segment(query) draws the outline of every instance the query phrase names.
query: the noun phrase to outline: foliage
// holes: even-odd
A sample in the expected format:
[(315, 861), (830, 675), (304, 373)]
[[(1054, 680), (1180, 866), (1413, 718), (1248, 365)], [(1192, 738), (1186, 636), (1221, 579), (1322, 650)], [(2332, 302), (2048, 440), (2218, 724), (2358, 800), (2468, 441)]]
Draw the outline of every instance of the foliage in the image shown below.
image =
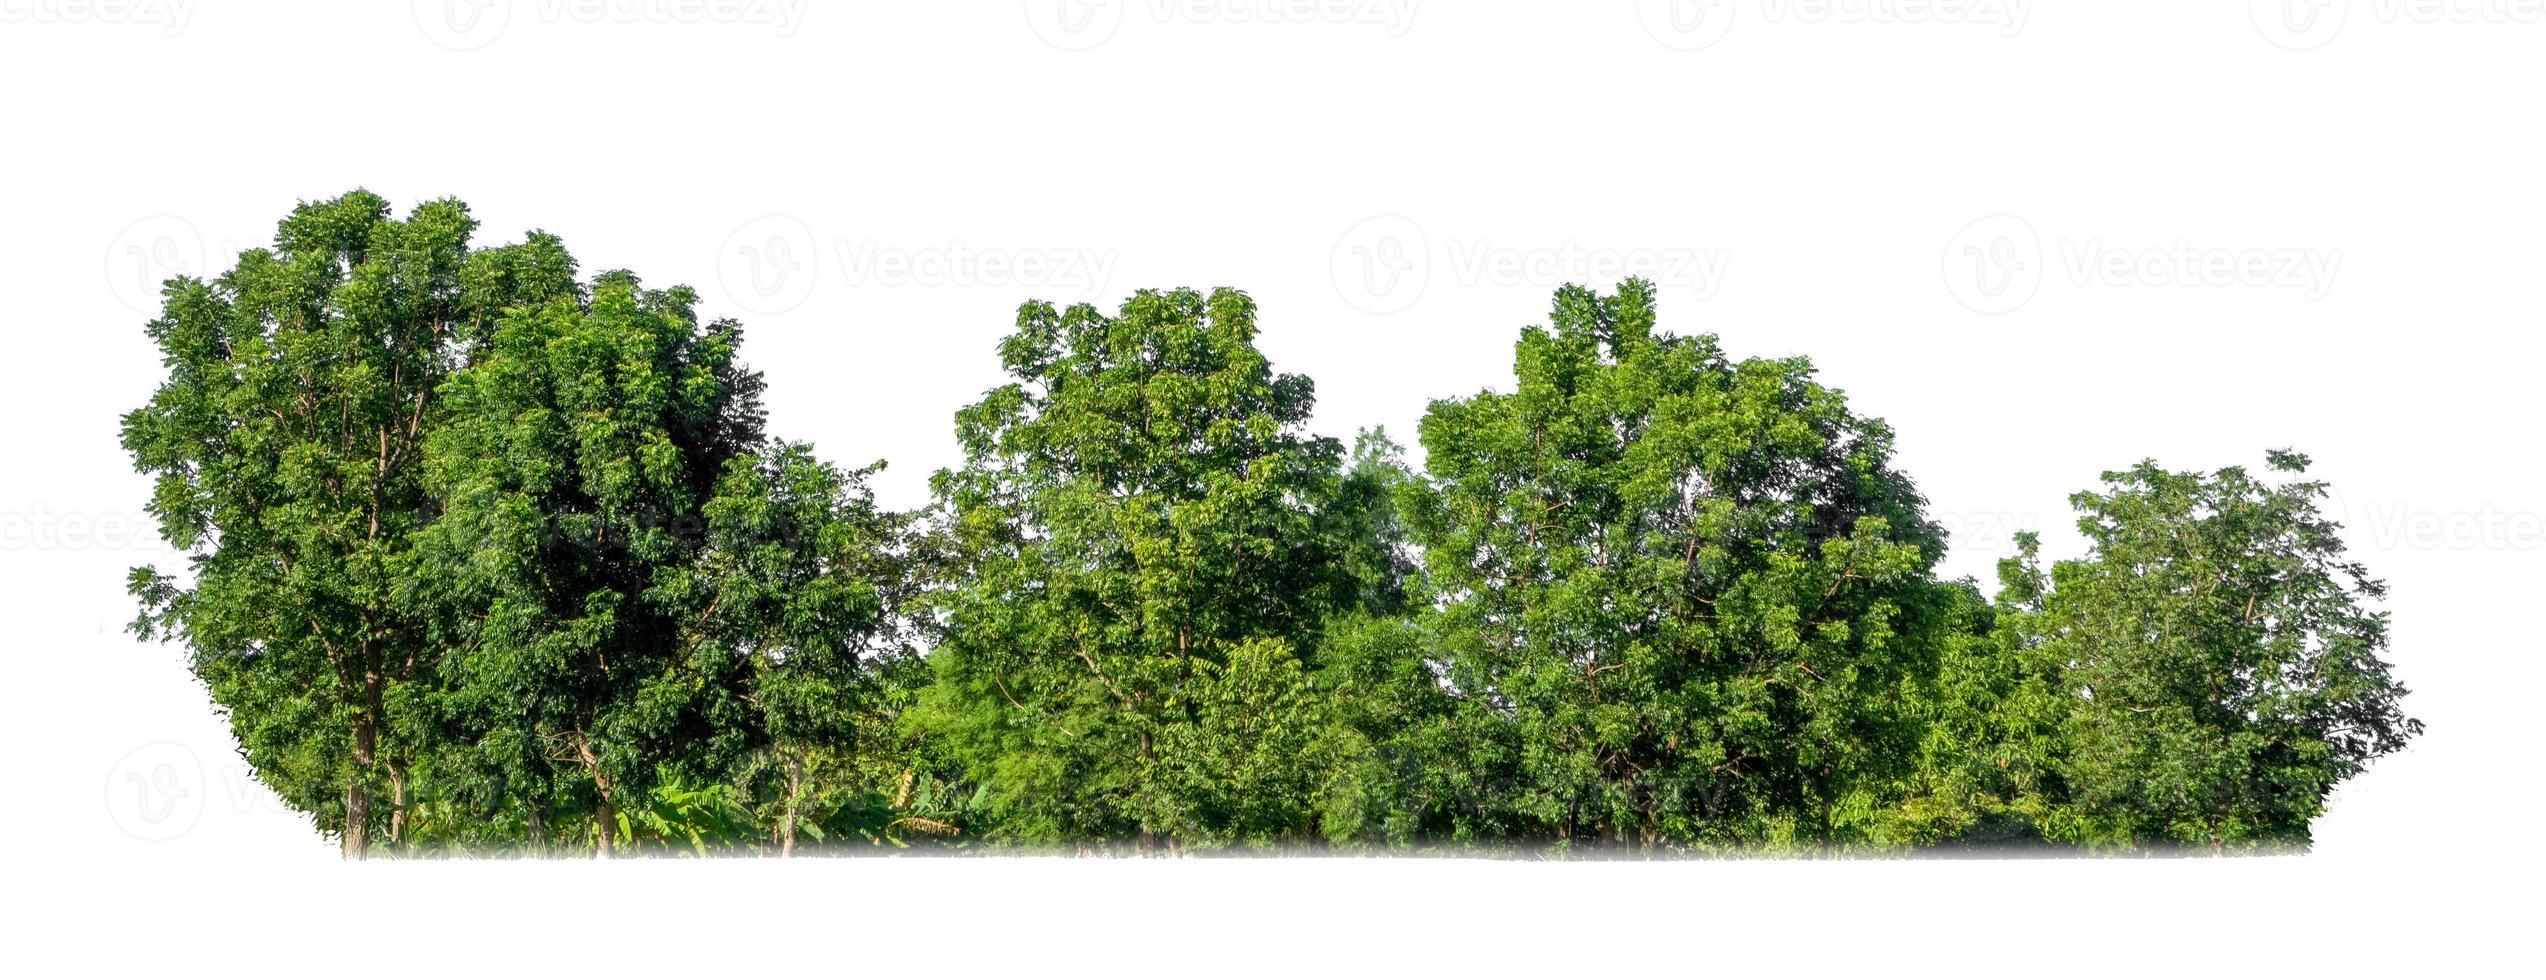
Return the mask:
[(1338, 443), (1299, 433), (1314, 397), (1306, 378), (1276, 374), (1253, 343), (1255, 306), (1243, 293), (1139, 292), (1112, 318), (1086, 306), (1025, 305), (1000, 354), (1013, 380), (957, 416), (967, 464), (938, 474), (934, 486), (947, 514), (953, 577), (939, 596), (947, 633), (930, 656), (938, 677), (916, 722), (944, 743), (967, 777), (987, 787), (1003, 838), (1039, 845), (1136, 841), (1142, 846), (1306, 838), (1314, 832), (1299, 799), (1245, 792), (1247, 787), (1304, 787), (1312, 760), (1231, 747), (1315, 723), (1298, 654), (1312, 648), (1328, 614), (1388, 602), (1394, 590), (1383, 551), (1343, 535), (1380, 518), (1368, 493), (1345, 499)]
[(740, 359), (741, 325), (700, 316), (698, 294), (613, 270), (585, 280), (555, 235), (479, 248), (464, 205), (435, 200), (398, 219), (376, 194), (302, 204), (221, 277), (171, 279), (149, 328), (167, 377), (121, 432), (183, 570), (135, 569), (138, 634), (180, 643), (260, 780), (340, 842), (345, 854), (793, 855), (807, 848), (1052, 848), (1149, 853), (1392, 849), (1544, 853), (1839, 853), (2042, 845), (2129, 852), (2303, 848), (2332, 788), (2420, 733), (2388, 664), (2384, 586), (2346, 556), (2302, 455), (2270, 453), (2268, 476), (2136, 466), (2073, 498), (2090, 550), (2047, 566), (2032, 534), (2001, 564), (1996, 595), (1932, 573), (1945, 541), (1892, 457), (1893, 435), (1797, 359), (1733, 359), (1712, 336), (1660, 332), (1651, 284), (1557, 291), (1549, 325), (1520, 333), (1512, 388), (1434, 402), (1420, 425), (1421, 467), (1376, 429), (1352, 446), (1307, 432), (1315, 389), (1258, 350), (1255, 302), (1237, 290), (1137, 292), (1116, 313), (1025, 303), (998, 353), (1011, 379), (956, 415), (963, 464), (934, 474), (931, 510), (900, 514), (876, 506), (869, 478), (764, 432), (761, 378)]
[(168, 376), (146, 406), (124, 416), (122, 440), (140, 470), (157, 477), (150, 508), (169, 543), (191, 556), (182, 576), (137, 568), (131, 583), (144, 608), (136, 631), (181, 641), (260, 779), (360, 855), (382, 817), (372, 800), (395, 789), (416, 753), (402, 709), (441, 653), (405, 596), (412, 539), (436, 510), (423, 478), (422, 446), (443, 416), (437, 390), (464, 354), (463, 332), (499, 305), (541, 298), (558, 283), (535, 274), (489, 278), (487, 268), (542, 249), (541, 240), (490, 253), (467, 250), (475, 222), (459, 202), (436, 200), (395, 221), (384, 199), (359, 190), (333, 200), (302, 204), (279, 224), (274, 247), (243, 252), (231, 270), (214, 280), (172, 278), (148, 332), (161, 351)]
[(1517, 390), (1434, 403), (1422, 429), (1433, 490), (1418, 494), (1413, 524), (1442, 603), (1431, 618), (1471, 741), (1489, 746), (1497, 778), (1512, 782), (1499, 823), (1522, 835), (1571, 844), (1821, 845), (1865, 838), (1917, 733), (1901, 722), (1904, 681), (1930, 671), (1937, 651), (1913, 626), (1939, 596), (1925, 575), (1942, 548), (1909, 482), (1889, 466), (1891, 434), (1880, 422), (1851, 415), (1841, 394), (1813, 383), (1807, 361), (1727, 360), (1712, 337), (1656, 334), (1650, 286), (1634, 281), (1610, 298), (1571, 286), (1557, 293), (1552, 328), (1525, 330), (1516, 353)]
[[(2080, 843), (2132, 846), (2302, 847), (2330, 789), (2422, 730), (2400, 710), (2406, 690), (2389, 675), (2387, 615), (2370, 607), (2386, 588), (2343, 554), (2337, 526), (2317, 512), (2324, 484), (2302, 480), (2274, 483), (2233, 466), (2209, 474), (2167, 471), (2145, 461), (2129, 470), (2105, 474), (2106, 490), (2074, 496), (2092, 553), (2053, 567), (2050, 592), (2018, 624), (2022, 642), (2040, 647), (2036, 662), (2056, 666), (2061, 688), (2076, 692), (2065, 720), (2065, 777), (2072, 786)], [(2276, 451), (2267, 457), (2270, 471), (2296, 476), (2310, 464), (2304, 455)]]

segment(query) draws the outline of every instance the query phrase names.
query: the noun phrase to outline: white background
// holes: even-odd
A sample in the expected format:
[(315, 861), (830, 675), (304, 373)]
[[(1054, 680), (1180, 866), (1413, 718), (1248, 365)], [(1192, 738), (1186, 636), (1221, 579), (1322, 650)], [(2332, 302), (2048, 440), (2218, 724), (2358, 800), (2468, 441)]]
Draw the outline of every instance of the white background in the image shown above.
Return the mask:
[[(2536, 437), (2546, 22), (2530, 0), (2030, 3), (1300, 2), (669, 3), (265, 3), (0, 0), (7, 356), (0, 358), (0, 603), (5, 603), (6, 943), (14, 969), (509, 975), (529, 969), (754, 969), (771, 954), (840, 971), (1292, 973), (1311, 968), (1516, 972), (2197, 974), (2507, 971), (2535, 920), (2537, 611), (2546, 509)], [(2259, 463), (2266, 447), (2299, 447), (2336, 486), (2357, 554), (2393, 586), (2394, 660), (2430, 733), (2340, 791), (2309, 858), (2220, 862), (1670, 863), (857, 861), (697, 865), (346, 864), (249, 781), (178, 651), (129, 639), (125, 568), (164, 561), (115, 430), (159, 376), (142, 328), (162, 275), (218, 271), (297, 202), (361, 186), (400, 205), (451, 194), (472, 204), (486, 244), (554, 230), (591, 271), (626, 266), (750, 324), (746, 355), (770, 376), (772, 428), (850, 464), (888, 458), (887, 502), (920, 505), (928, 471), (956, 460), (950, 413), (999, 380), (994, 345), (1025, 297), (1114, 303), (1139, 286), (1240, 286), (1255, 295), (1276, 366), (1317, 380), (1321, 432), (1384, 424), (1409, 445), (1426, 400), (1509, 384), (1510, 343), (1562, 280), (1654, 274), (1668, 330), (1718, 332), (1736, 355), (1811, 355), (1828, 381), (1898, 428), (1900, 461), (1956, 535), (1947, 571), (1987, 578), (2015, 528), (2042, 528), (2056, 557), (2076, 552), (2065, 496), (2145, 456), (2177, 468)]]

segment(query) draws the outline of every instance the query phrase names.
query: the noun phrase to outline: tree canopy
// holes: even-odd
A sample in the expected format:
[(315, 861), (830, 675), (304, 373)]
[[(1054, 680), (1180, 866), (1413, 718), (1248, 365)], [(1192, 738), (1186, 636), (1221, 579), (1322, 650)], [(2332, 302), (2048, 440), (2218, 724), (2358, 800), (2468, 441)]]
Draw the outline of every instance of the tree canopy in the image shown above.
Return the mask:
[(698, 294), (614, 269), (586, 277), (556, 235), (480, 247), (468, 208), (444, 199), (397, 216), (377, 194), (303, 203), (219, 277), (170, 279), (148, 329), (166, 378), (121, 433), (182, 568), (134, 570), (138, 634), (179, 643), (257, 776), (352, 857), (417, 854), (795, 854), (804, 846), (1157, 853), (1376, 850), (1535, 854), (1876, 854), (2029, 845), (2123, 854), (2301, 849), (2334, 788), (2420, 733), (2389, 664), (2385, 586), (2348, 554), (2299, 453), (2267, 452), (2264, 470), (2171, 471), (2146, 460), (2073, 497), (2086, 553), (2047, 562), (2031, 533), (2002, 564), (1995, 593), (1935, 575), (1946, 537), (1893, 457), (1893, 433), (1799, 359), (1734, 358), (1713, 335), (1664, 332), (1650, 283), (1558, 290), (1547, 324), (1519, 332), (1512, 387), (1434, 401), (1419, 426), (1420, 464), (1377, 429), (1347, 445), (1310, 431), (1315, 386), (1265, 358), (1253, 299), (1235, 289), (1138, 291), (1114, 311), (1026, 302), (996, 352), (1010, 379), (956, 414), (962, 463), (934, 474), (928, 508), (881, 509), (856, 469), (770, 434), (739, 323), (702, 314)]

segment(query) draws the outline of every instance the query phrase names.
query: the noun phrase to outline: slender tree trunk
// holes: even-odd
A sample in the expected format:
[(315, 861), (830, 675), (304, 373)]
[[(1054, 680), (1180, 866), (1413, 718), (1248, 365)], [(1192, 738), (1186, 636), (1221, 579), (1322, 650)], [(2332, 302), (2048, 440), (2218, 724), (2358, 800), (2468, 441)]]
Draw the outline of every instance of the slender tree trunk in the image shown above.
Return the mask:
[[(1159, 844), (1157, 832), (1146, 824), (1146, 817), (1138, 835), (1137, 842), (1138, 854), (1144, 858), (1155, 856)], [(1139, 747), (1144, 760), (1154, 763), (1156, 756), (1156, 751), (1150, 732), (1144, 731), (1139, 734)]]
[[(372, 802), (368, 779), (375, 760), (376, 727), (376, 708), (368, 703), (358, 709), (351, 734), (354, 766), (347, 780), (344, 824), (341, 839), (343, 857), (350, 860), (365, 860), (369, 854)], [(370, 688), (376, 690), (376, 679)]]
[(370, 815), (370, 795), (364, 786), (361, 772), (357, 772), (347, 778), (344, 824), (341, 836), (342, 857), (348, 860), (361, 860), (366, 859), (369, 845), (368, 826)]
[(606, 780), (596, 774), (596, 780), (601, 782), (603, 786), (597, 811), (598, 829), (595, 858), (605, 860), (612, 859), (615, 854), (615, 823), (616, 815), (610, 792), (606, 785)]
[(780, 829), (780, 857), (785, 858), (792, 857), (796, 837), (802, 786), (801, 770), (790, 764), (787, 783), (787, 800)]
[(393, 760), (387, 768), (392, 790), (392, 810), (389, 827), (389, 840), (393, 849), (404, 850), (409, 800), (404, 768)]
[(611, 781), (600, 765), (589, 744), (588, 737), (578, 733), (576, 737), (580, 759), (595, 782), (599, 798), (597, 813), (598, 824), (595, 858), (607, 860), (615, 856), (616, 814)]

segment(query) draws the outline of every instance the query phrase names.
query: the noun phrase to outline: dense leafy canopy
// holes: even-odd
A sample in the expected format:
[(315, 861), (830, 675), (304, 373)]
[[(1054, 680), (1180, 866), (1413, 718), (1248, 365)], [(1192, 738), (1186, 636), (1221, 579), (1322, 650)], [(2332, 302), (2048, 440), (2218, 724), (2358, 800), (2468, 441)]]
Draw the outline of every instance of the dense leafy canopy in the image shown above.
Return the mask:
[(1254, 344), (1254, 305), (1243, 293), (1140, 292), (1113, 318), (1089, 308), (1027, 304), (1000, 354), (1015, 379), (957, 416), (968, 463), (937, 476), (956, 564), (942, 601), (947, 632), (931, 655), (937, 680), (921, 718), (987, 795), (1003, 836), (1042, 844), (1121, 839), (1200, 843), (1296, 841), (1313, 837), (1310, 809), (1319, 789), (1315, 704), (1302, 654), (1314, 650), (1325, 616), (1371, 608), (1394, 589), (1373, 571), (1372, 544), (1338, 532), (1365, 526), (1366, 502), (1346, 497), (1338, 444), (1299, 433), (1313, 400), (1307, 379), (1275, 373)]
[(1662, 333), (1650, 284), (1558, 291), (1549, 326), (1522, 331), (1513, 388), (1435, 402), (1421, 424), (1422, 466), (1375, 430), (1353, 447), (1308, 432), (1313, 384), (1275, 370), (1257, 346), (1255, 304), (1237, 290), (1138, 292), (1115, 313), (1028, 302), (998, 352), (1011, 379), (956, 416), (964, 463), (937, 474), (928, 511), (879, 510), (856, 470), (764, 433), (760, 378), (740, 361), (741, 326), (698, 316), (699, 297), (615, 270), (586, 278), (554, 235), (480, 248), (466, 207), (437, 200), (399, 218), (364, 191), (301, 206), (218, 279), (172, 279), (150, 328), (167, 380), (124, 424), (124, 446), (156, 483), (150, 507), (189, 567), (133, 572), (140, 634), (182, 642), (258, 777), (357, 857), (378, 853), (791, 853), (808, 844), (1117, 850), (1517, 849), (1525, 853), (1870, 853), (2033, 843), (2127, 852), (2300, 848), (2333, 787), (2420, 732), (2387, 665), (2383, 586), (2347, 557), (2298, 454), (2270, 453), (2270, 476), (2136, 466), (2073, 498), (2090, 551), (2045, 567), (2032, 535), (2001, 566), (1997, 594), (1933, 575), (1945, 538), (1891, 458), (1892, 434), (1797, 360), (1732, 359), (1712, 336)]
[(1656, 336), (1650, 287), (1633, 281), (1612, 298), (1570, 286), (1557, 294), (1553, 330), (1525, 330), (1518, 348), (1518, 390), (1435, 403), (1422, 428), (1432, 484), (1415, 497), (1414, 522), (1440, 603), (1429, 615), (1449, 681), (1460, 693), (1473, 770), (1511, 783), (1488, 818), (1495, 833), (1582, 843), (1826, 844), (1872, 836), (1914, 741), (1905, 682), (1932, 671), (1937, 632), (1923, 627), (1940, 595), (1926, 573), (1943, 548), (1908, 481), (1889, 468), (1890, 433), (1878, 422), (1850, 415), (1840, 394), (1814, 383), (1804, 361), (1728, 361), (1710, 337)]

